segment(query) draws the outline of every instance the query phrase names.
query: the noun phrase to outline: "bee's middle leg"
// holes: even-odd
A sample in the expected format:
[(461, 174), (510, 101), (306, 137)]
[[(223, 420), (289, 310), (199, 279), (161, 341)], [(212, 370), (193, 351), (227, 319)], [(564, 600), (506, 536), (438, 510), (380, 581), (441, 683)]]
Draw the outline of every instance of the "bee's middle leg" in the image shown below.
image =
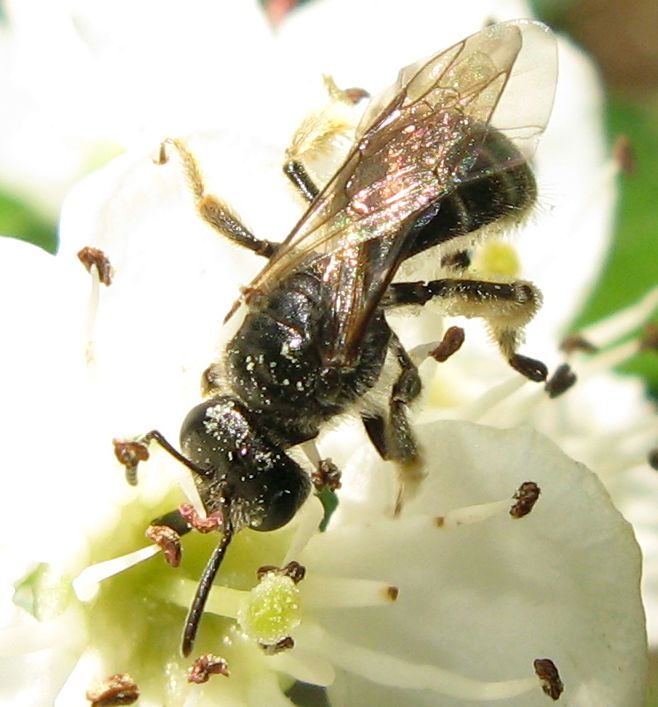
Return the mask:
[(363, 415), (362, 420), (369, 438), (383, 459), (397, 462), (406, 465), (414, 465), (419, 459), (418, 447), (406, 413), (407, 406), (417, 398), (421, 391), (421, 383), (417, 368), (395, 334), (392, 331), (389, 345), (399, 364), (401, 370), (393, 386), (389, 397), (388, 416), (380, 415)]

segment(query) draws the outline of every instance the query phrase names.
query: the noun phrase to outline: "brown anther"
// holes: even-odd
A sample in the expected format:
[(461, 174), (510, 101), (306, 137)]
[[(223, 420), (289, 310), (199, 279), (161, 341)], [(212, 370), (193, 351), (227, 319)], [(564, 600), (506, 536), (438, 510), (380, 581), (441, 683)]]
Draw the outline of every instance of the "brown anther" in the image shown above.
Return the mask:
[(149, 452), (146, 445), (137, 441), (126, 441), (113, 439), (114, 452), (117, 459), (126, 469), (126, 479), (129, 484), (133, 486), (137, 484), (137, 467), (140, 462), (148, 460), (149, 456)]
[(549, 398), (553, 399), (562, 395), (572, 387), (577, 382), (577, 377), (570, 365), (565, 363), (557, 367), (554, 373), (547, 381), (545, 385), (545, 390)]
[(439, 362), (444, 362), (460, 349), (465, 339), (464, 329), (457, 326), (450, 326), (445, 332), (441, 341), (428, 355)]
[(305, 578), (306, 568), (296, 561), (291, 561), (282, 568), (271, 565), (261, 566), (257, 571), (257, 577), (259, 581), (263, 579), (264, 576), (270, 573), (273, 573), (279, 576), (288, 576), (296, 585)]
[(81, 249), (77, 254), (80, 261), (90, 273), (93, 266), (95, 266), (100, 282), (108, 287), (112, 281), (113, 270), (109, 258), (102, 250), (88, 246)]
[(435, 519), (435, 523), (436, 527), (441, 528), (444, 526), (445, 520), (444, 516), (437, 516)]
[(658, 471), (658, 448), (654, 448), (648, 453), (647, 460), (649, 464), (654, 470)]
[(516, 501), (511, 507), (509, 513), (514, 518), (522, 518), (531, 512), (540, 494), (540, 489), (535, 482), (528, 481), (521, 484), (512, 498)]
[(594, 353), (598, 350), (598, 347), (593, 344), (577, 333), (566, 337), (560, 345), (560, 349), (566, 353), (569, 354), (577, 352)]
[(555, 701), (559, 699), (564, 689), (564, 687), (559, 675), (557, 668), (551, 659), (546, 658), (542, 659), (536, 659), (533, 664), (535, 672), (541, 683), (542, 688), (545, 693)]
[(275, 655), (284, 651), (289, 650), (293, 648), (295, 644), (293, 638), (289, 636), (282, 639), (274, 644), (269, 644), (259, 643), (259, 645), (262, 649), (267, 655)]
[(312, 474), (312, 481), (316, 492), (320, 492), (327, 487), (330, 491), (335, 491), (341, 488), (341, 473), (338, 467), (332, 462), (330, 458), (320, 460), (317, 468)]
[(613, 157), (624, 174), (629, 176), (635, 174), (636, 165), (635, 152), (629, 139), (626, 135), (620, 134), (616, 139), (612, 151)]
[(153, 163), (157, 165), (163, 165), (167, 163), (169, 159), (166, 149), (166, 145), (167, 141), (162, 141), (159, 147), (158, 156), (153, 159)]
[(223, 524), (220, 512), (213, 513), (203, 518), (191, 504), (180, 504), (179, 511), (184, 520), (193, 528), (199, 532), (204, 534), (218, 530), (222, 528)]
[(645, 351), (658, 351), (658, 324), (654, 322), (650, 322), (645, 326), (640, 339), (640, 350)]
[(187, 682), (194, 684), (202, 684), (208, 682), (211, 676), (216, 675), (222, 675), (226, 677), (231, 677), (226, 660), (213, 654), (204, 654), (197, 658), (187, 672)]
[(133, 679), (126, 673), (118, 673), (109, 677), (95, 685), (86, 691), (86, 699), (91, 702), (92, 707), (116, 707), (120, 705), (130, 705), (136, 702), (140, 695), (139, 688)]
[(240, 288), (243, 301), (248, 305), (256, 304), (259, 299), (263, 299), (266, 295), (261, 288), (248, 286), (244, 286)]
[(370, 98), (370, 93), (366, 90), (362, 88), (356, 87), (350, 87), (342, 91), (345, 101), (351, 104), (356, 105), (361, 101)]
[(396, 601), (399, 595), (399, 588), (391, 585), (387, 587), (386, 591), (388, 599), (392, 602)]
[(469, 267), (471, 263), (471, 257), (468, 251), (463, 250), (441, 257), (441, 267), (460, 270), (463, 270)]
[(182, 551), (180, 536), (173, 528), (165, 525), (150, 525), (145, 532), (146, 537), (161, 548), (165, 560), (171, 567), (178, 567), (181, 561)]

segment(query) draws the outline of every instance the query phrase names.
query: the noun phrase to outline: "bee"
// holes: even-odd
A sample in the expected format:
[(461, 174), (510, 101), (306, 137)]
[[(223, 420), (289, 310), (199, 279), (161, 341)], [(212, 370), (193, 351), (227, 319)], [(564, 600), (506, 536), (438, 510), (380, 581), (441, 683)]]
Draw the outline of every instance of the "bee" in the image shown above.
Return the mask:
[[(470, 248), (487, 235), (487, 225), (504, 226), (516, 223), (530, 212), (537, 198), (536, 183), (528, 161), (551, 112), (557, 71), (555, 39), (548, 28), (534, 21), (521, 20), (491, 25), (440, 53), (402, 69), (395, 84), (370, 102), (356, 130), (356, 138), (340, 169), (319, 189), (293, 149), (283, 170), (308, 202), (308, 208), (283, 243), (257, 239), (220, 199), (206, 193), (197, 163), (182, 141), (171, 141), (188, 175), (201, 216), (225, 237), (267, 259), (266, 264), (243, 294), (247, 314), (219, 360), (204, 373), (205, 399), (187, 414), (180, 433), (180, 452), (155, 430), (138, 440), (136, 453), (124, 460), (133, 483), (148, 444), (155, 440), (191, 471), (207, 516), (217, 518), (222, 536), (203, 573), (185, 624), (181, 651), (186, 657), (191, 652), (211, 586), (233, 536), (245, 527), (268, 532), (289, 523), (312, 490), (311, 476), (287, 451), (314, 440), (327, 422), (349, 410), (359, 410), (367, 436), (384, 459), (412, 465), (420, 455), (406, 411), (422, 390), (417, 367), (386, 319), (388, 311), (439, 299), (446, 313), (485, 318), (501, 353), (515, 370), (538, 382), (547, 376), (545, 364), (517, 353), (525, 326), (542, 302), (539, 290), (527, 281), (495, 282), (466, 277)], [(437, 280), (410, 282), (393, 280), (403, 262), (425, 253), (444, 265), (449, 275)], [(390, 363), (398, 369), (378, 410), (364, 403)]]

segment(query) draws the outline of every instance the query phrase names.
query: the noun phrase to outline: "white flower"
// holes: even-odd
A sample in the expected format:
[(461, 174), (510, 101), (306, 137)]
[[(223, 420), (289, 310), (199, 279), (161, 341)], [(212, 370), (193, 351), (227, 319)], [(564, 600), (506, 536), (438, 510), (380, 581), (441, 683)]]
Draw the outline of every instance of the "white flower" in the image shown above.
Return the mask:
[[(167, 454), (157, 453), (141, 468), (138, 488), (129, 487), (112, 455), (111, 440), (159, 429), (172, 441), (187, 410), (198, 402), (198, 378), (219, 349), (221, 317), (259, 263), (219, 239), (196, 216), (177, 161), (155, 165), (160, 133), (75, 187), (62, 217), (62, 250), (56, 261), (19, 243), (2, 243), (4, 301), (18, 303), (3, 312), (3, 328), (22, 343), (3, 352), (5, 463), (6, 525), (17, 532), (3, 542), (3, 690), (15, 705), (81, 705), (94, 680), (128, 672), (143, 693), (139, 704), (288, 704), (282, 694), (296, 679), (327, 687), (333, 704), (464, 704), (468, 698), (511, 705), (548, 704), (532, 668), (535, 658), (553, 658), (565, 684), (565, 704), (641, 704), (646, 669), (644, 619), (639, 596), (640, 559), (631, 529), (616, 511), (596, 477), (529, 428), (498, 430), (457, 421), (418, 424), (429, 475), (398, 518), (391, 517), (397, 490), (394, 471), (379, 460), (354, 424), (328, 431), (319, 444), (344, 470), (341, 504), (326, 534), (312, 534), (318, 518), (311, 502), (290, 527), (271, 533), (240, 532), (232, 542), (204, 616), (195, 653), (212, 652), (227, 660), (230, 677), (216, 675), (206, 686), (188, 685), (178, 649), (180, 630), (198, 577), (217, 537), (187, 536), (181, 569), (168, 567), (141, 538), (148, 523), (183, 500), (174, 479), (188, 477)], [(242, 52), (221, 81), (224, 109), (237, 97), (261, 123), (260, 132), (241, 114), (239, 137), (227, 128), (191, 138), (209, 185), (246, 217), (256, 233), (275, 238), (286, 233), (299, 215), (300, 205), (278, 172), (290, 131), (310, 107), (304, 76), (331, 70), (339, 84), (381, 89), (404, 64), (479, 29), (484, 21), (528, 14), (522, 5), (484, 3), (448, 20), (437, 17), (434, 4), (420, 1), (387, 26), (387, 9), (364, 1), (341, 14), (340, 3), (321, 3), (285, 28), (267, 66), (242, 74), (242, 60), (252, 49), (239, 31), (222, 31)], [(591, 78), (580, 57), (562, 46), (562, 77), (582, 74), (571, 96), (558, 93), (557, 118), (545, 137), (551, 148), (537, 155), (541, 181), (578, 174), (537, 217), (530, 247), (522, 243), (523, 263), (545, 263), (560, 239), (562, 251), (577, 226), (588, 253), (603, 253), (613, 186), (593, 116)], [(523, 410), (505, 392), (519, 383), (468, 327), (466, 352), (437, 368), (424, 366), (433, 406), (421, 415), (472, 419), (494, 408), (479, 396), (504, 379), (504, 392), (494, 389), (505, 412), (490, 422), (512, 426), (530, 419), (580, 460), (575, 444), (596, 446), (598, 421), (568, 438), (552, 416), (570, 400), (548, 401), (534, 389)], [(529, 354), (557, 356), (549, 349), (597, 269), (592, 259), (586, 274), (573, 251), (568, 281), (529, 272), (546, 293), (548, 323), (528, 345)], [(74, 255), (87, 244), (104, 249), (113, 264), (115, 281), (107, 288), (85, 272)], [(307, 575), (295, 588), (284, 578), (257, 590), (256, 570), (262, 565), (282, 565), (299, 559)], [(510, 518), (511, 497), (524, 480), (538, 483), (542, 494), (528, 518)], [(437, 320), (425, 315), (403, 330), (408, 339), (437, 337)], [(267, 656), (259, 646), (289, 632), (296, 642), (293, 650)], [(157, 124), (162, 131), (191, 129), (195, 91), (189, 92), (185, 121)], [(176, 69), (207, 87), (210, 74), (199, 77), (193, 54)], [(582, 123), (583, 129), (565, 153), (556, 148)], [(601, 203), (592, 203), (591, 174), (599, 180)], [(118, 25), (108, 35), (124, 37)]]

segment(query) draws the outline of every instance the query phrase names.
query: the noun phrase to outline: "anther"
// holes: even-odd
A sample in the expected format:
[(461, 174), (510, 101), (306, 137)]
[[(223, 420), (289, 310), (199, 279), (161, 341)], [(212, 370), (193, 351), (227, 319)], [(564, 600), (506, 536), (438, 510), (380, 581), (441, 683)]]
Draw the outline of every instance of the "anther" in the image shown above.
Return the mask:
[(203, 518), (192, 504), (180, 504), (179, 511), (182, 517), (191, 527), (199, 532), (204, 534), (219, 530), (224, 526), (220, 512), (213, 513)]
[(197, 658), (188, 670), (187, 679), (189, 683), (198, 684), (206, 683), (214, 675), (222, 675), (226, 677), (230, 677), (227, 661), (213, 654), (204, 654)]
[(314, 488), (318, 492), (328, 489), (333, 492), (341, 488), (341, 473), (338, 467), (334, 464), (330, 458), (320, 459), (315, 470), (312, 472), (312, 480)]
[(273, 573), (279, 576), (288, 576), (296, 585), (304, 579), (306, 572), (306, 567), (295, 561), (291, 561), (283, 567), (271, 566), (272, 565), (261, 566), (257, 571), (257, 576), (260, 582), (268, 573)]
[(549, 398), (553, 399), (562, 395), (572, 387), (576, 383), (577, 377), (573, 370), (568, 364), (564, 363), (559, 366), (545, 384), (545, 390)]
[(440, 343), (434, 349), (428, 353), (428, 356), (433, 358), (438, 362), (444, 362), (460, 349), (465, 339), (465, 333), (463, 328), (456, 326), (450, 326), (445, 332)]
[(619, 135), (616, 139), (612, 151), (613, 159), (615, 160), (622, 172), (626, 175), (633, 175), (635, 171), (636, 165), (635, 154), (629, 138), (625, 135)]
[(92, 267), (95, 267), (99, 281), (106, 286), (110, 285), (112, 281), (113, 271), (109, 258), (102, 250), (88, 246), (81, 249), (77, 254), (79, 260), (91, 274)]
[(146, 537), (157, 545), (163, 552), (164, 559), (170, 566), (175, 567), (180, 566), (182, 551), (180, 536), (173, 528), (165, 525), (150, 525), (145, 532)]
[(649, 464), (654, 470), (658, 471), (658, 447), (650, 451), (648, 455), (647, 460)]
[(595, 353), (599, 348), (593, 344), (579, 334), (574, 334), (566, 337), (560, 345), (560, 349), (566, 353), (569, 354), (577, 352), (590, 353)]
[(295, 644), (294, 640), (291, 636), (287, 636), (273, 644), (258, 643), (259, 645), (266, 655), (274, 655), (292, 649)]
[(645, 326), (639, 341), (639, 351), (651, 351), (658, 352), (658, 324), (651, 322)]
[(140, 695), (140, 693), (137, 683), (126, 673), (118, 673), (109, 677), (86, 691), (86, 699), (90, 701), (92, 707), (113, 707), (121, 705), (130, 705), (136, 702)]
[(559, 699), (564, 689), (558, 670), (552, 660), (546, 658), (542, 659), (536, 659), (533, 664), (535, 672), (541, 683), (542, 688), (545, 693), (555, 701)]
[(149, 456), (149, 452), (147, 446), (140, 442), (113, 439), (114, 453), (117, 460), (126, 468), (126, 479), (129, 484), (135, 486), (137, 483), (137, 469), (139, 462), (148, 460)]
[(528, 481), (521, 484), (513, 497), (515, 501), (509, 511), (510, 516), (517, 519), (525, 516), (531, 512), (540, 494), (540, 489), (535, 482)]

